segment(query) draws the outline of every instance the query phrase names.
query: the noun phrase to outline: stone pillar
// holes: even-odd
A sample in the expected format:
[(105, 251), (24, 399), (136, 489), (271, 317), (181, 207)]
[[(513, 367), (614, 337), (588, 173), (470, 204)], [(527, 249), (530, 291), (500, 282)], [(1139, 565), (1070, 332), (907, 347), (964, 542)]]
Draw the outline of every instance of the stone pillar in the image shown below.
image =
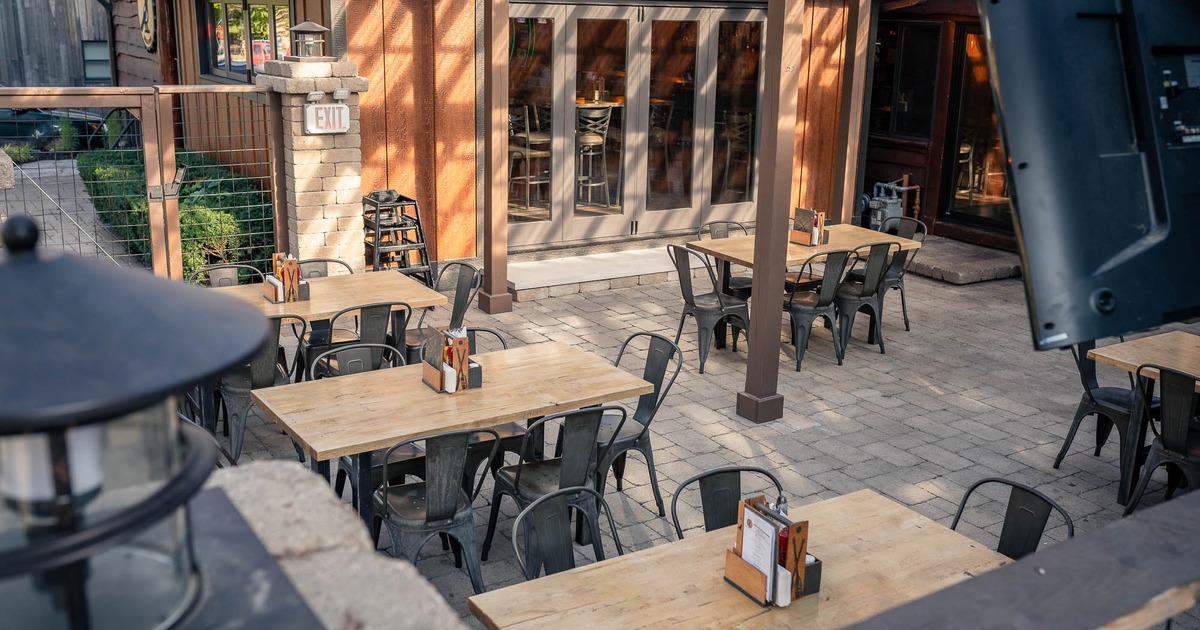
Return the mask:
[[(281, 103), (283, 170), (284, 191), (288, 240), (286, 251), (298, 258), (336, 258), (348, 262), (355, 271), (364, 270), (364, 246), (361, 198), (361, 149), (358, 93), (367, 91), (368, 81), (357, 74), (357, 65), (346, 61), (268, 61), (255, 82), (279, 94)], [(334, 92), (340, 89), (348, 90), (349, 96), (341, 102), (349, 107), (349, 130), (345, 133), (311, 135), (305, 134), (305, 106), (311, 103), (335, 103)], [(309, 95), (318, 92), (322, 93), (320, 100), (308, 101)]]
[[(15, 188), (15, 182), (14, 163), (4, 152), (0, 151), (0, 191)], [(7, 219), (7, 214), (3, 203), (0, 203), (0, 222)], [(0, 195), (0, 202), (4, 200)]]

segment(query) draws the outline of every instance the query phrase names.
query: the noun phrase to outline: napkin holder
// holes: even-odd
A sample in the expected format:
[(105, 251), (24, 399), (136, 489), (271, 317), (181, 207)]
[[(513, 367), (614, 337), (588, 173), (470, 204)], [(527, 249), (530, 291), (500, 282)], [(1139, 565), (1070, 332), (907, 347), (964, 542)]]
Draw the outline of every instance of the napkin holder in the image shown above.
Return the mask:
[(451, 393), (480, 387), (482, 383), (482, 367), (470, 357), (469, 339), (465, 336), (453, 336), (442, 330), (426, 327), (424, 334), (424, 359), (422, 363), (422, 380), (427, 386), (440, 393)]
[[(791, 522), (783, 515), (769, 509), (764, 496), (759, 495), (739, 502), (736, 547), (726, 551), (724, 580), (764, 608), (773, 603), (780, 606), (787, 606), (791, 601), (819, 591), (821, 578), (821, 561), (815, 558), (813, 563), (807, 563), (808, 521)], [(742, 558), (743, 540), (743, 530), (746, 520), (745, 511), (750, 508), (776, 521), (788, 530), (788, 545), (784, 561), (776, 564), (775, 589), (769, 590), (768, 576)]]
[(269, 301), (276, 304), (299, 301), (308, 301), (310, 298), (310, 285), (306, 280), (300, 279), (295, 292), (295, 299), (287, 300), (288, 294), (283, 283), (277, 278), (273, 276), (265, 276), (263, 284), (262, 282), (263, 297)]
[(825, 213), (797, 207), (793, 211), (791, 228), (789, 232), (789, 241), (802, 246), (815, 246), (828, 241), (827, 231), (825, 229)]
[(274, 253), (272, 257), (272, 273), (264, 277), (263, 288), (263, 297), (274, 303), (290, 303), (300, 301), (308, 301), (310, 297), (308, 282), (301, 277), (298, 260), (283, 253)]

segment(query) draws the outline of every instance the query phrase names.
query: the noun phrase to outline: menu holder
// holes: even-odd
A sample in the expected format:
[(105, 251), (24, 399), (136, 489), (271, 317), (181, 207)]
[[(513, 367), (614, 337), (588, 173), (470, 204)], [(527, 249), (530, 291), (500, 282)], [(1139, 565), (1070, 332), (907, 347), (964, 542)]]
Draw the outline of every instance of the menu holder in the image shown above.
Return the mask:
[(760, 495), (740, 501), (736, 545), (727, 551), (724, 580), (764, 608), (772, 603), (784, 607), (795, 599), (818, 592), (820, 585), (821, 564), (819, 560), (807, 554), (808, 521), (791, 522), (785, 515), (770, 508), (764, 496)]
[(288, 303), (300, 301), (310, 300), (309, 283), (301, 277), (298, 260), (283, 253), (274, 253), (272, 257), (272, 273), (264, 277), (263, 288), (263, 297), (274, 303)]
[(469, 340), (464, 333), (460, 334), (427, 326), (422, 331), (424, 358), (422, 362), (422, 379), (424, 383), (439, 393), (451, 393), (480, 387), (482, 383), (482, 367), (470, 358)]
[(791, 229), (789, 233), (790, 242), (804, 246), (815, 246), (828, 241), (827, 231), (825, 229), (825, 213), (797, 207), (793, 212)]

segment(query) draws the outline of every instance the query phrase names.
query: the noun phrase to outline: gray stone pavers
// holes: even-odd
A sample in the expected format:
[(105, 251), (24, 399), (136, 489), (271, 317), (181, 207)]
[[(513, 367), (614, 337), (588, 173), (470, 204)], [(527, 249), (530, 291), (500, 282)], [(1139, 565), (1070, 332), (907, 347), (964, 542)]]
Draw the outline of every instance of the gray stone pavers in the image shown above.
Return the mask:
[[(1069, 352), (1035, 352), (1031, 346), (1021, 284), (1017, 279), (955, 287), (911, 275), (907, 282), (912, 332), (903, 331), (897, 293), (887, 297), (885, 318), (886, 355), (865, 343), (866, 321), (859, 321), (843, 366), (836, 366), (827, 330), (816, 327), (801, 372), (797, 373), (783, 315), (778, 333), (781, 340), (779, 390), (785, 397), (785, 417), (759, 426), (735, 415), (735, 393), (744, 388), (746, 348), (712, 350), (703, 376), (697, 373), (696, 327), (689, 319), (680, 340), (686, 366), (652, 427), (660, 488), (669, 511), (670, 497), (680, 482), (703, 469), (734, 463), (760, 466), (776, 471), (794, 507), (868, 487), (948, 526), (965, 489), (985, 476), (1001, 476), (1031, 484), (1063, 504), (1073, 516), (1080, 534), (1120, 518), (1121, 509), (1115, 499), (1118, 478), (1116, 432), (1099, 457), (1093, 457), (1095, 422), (1086, 420), (1060, 470), (1051, 467), (1080, 397), (1080, 382)], [(467, 323), (501, 329), (514, 345), (557, 339), (611, 359), (627, 334), (648, 329), (673, 337), (681, 306), (677, 283), (671, 281), (515, 303), (514, 312), (493, 317), (472, 309)], [(628, 460), (624, 492), (617, 493), (610, 475), (606, 491), (625, 546), (635, 551), (674, 539), (669, 517), (658, 518), (643, 459), (634, 453)], [(470, 581), (435, 540), (426, 546), (417, 565), (470, 626), (479, 627), (466, 608)], [(521, 580), (509, 539), (516, 507), (505, 499), (490, 560), (482, 565), (485, 581), (491, 589)], [(991, 547), (997, 542), (1006, 494), (999, 487), (975, 496), (959, 531)], [(243, 457), (251, 459), (294, 458), (290, 442), (274, 426), (252, 420)], [(698, 497), (689, 491), (680, 497), (683, 526), (699, 529)], [(490, 480), (476, 503), (477, 532), (482, 541), (491, 495)], [(1162, 502), (1164, 475), (1151, 484), (1142, 506)], [(1102, 383), (1128, 383), (1122, 372), (1101, 367)], [(1045, 541), (1065, 539), (1065, 530), (1053, 516)], [(1177, 627), (1198, 627), (1195, 617), (1177, 620)], [(1200, 333), (1200, 324), (1164, 326)], [(580, 557), (590, 561), (590, 550), (580, 550)]]

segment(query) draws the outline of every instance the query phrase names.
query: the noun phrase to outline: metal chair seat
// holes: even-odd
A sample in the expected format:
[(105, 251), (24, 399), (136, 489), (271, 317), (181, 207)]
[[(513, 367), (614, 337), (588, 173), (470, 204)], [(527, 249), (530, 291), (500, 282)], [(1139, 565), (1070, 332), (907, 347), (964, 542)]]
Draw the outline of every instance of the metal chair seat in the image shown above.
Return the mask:
[(615, 414), (602, 416), (600, 428), (598, 434), (598, 442), (606, 443), (612, 439), (622, 440), (635, 438), (643, 433), (647, 429), (638, 423), (623, 422), (622, 418)]
[(552, 459), (543, 461), (525, 462), (518, 485), (516, 481), (517, 471), (520, 465), (502, 467), (496, 473), (497, 480), (506, 483), (508, 487), (514, 488), (525, 498), (531, 500), (558, 489), (559, 485), (561, 465), (561, 459)]
[[(428, 512), (426, 481), (387, 487), (375, 491), (374, 498), (377, 511), (383, 512), (386, 499), (389, 518), (401, 525), (420, 526), (425, 525)], [(454, 515), (448, 522), (455, 522), (472, 519), (471, 503), (466, 492), (460, 492)]]
[[(425, 450), (415, 445), (408, 445), (396, 450), (388, 460), (388, 486), (404, 484), (407, 476), (425, 478)], [(377, 488), (383, 484), (384, 457), (385, 450), (372, 451), (371, 488)], [(339, 474), (336, 480), (339, 486), (335, 488), (336, 495), (340, 496), (345, 477), (342, 471), (352, 470), (353, 463), (350, 457), (342, 457), (339, 461)]]

